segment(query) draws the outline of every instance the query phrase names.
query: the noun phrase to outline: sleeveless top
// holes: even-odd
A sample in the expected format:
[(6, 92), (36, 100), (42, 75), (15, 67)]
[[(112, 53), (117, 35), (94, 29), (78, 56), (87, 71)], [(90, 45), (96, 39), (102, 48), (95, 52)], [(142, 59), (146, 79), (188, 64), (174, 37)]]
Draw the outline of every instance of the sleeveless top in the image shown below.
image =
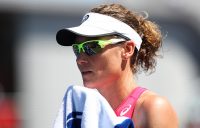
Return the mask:
[(142, 93), (147, 90), (146, 88), (138, 87), (137, 86), (125, 100), (123, 100), (123, 101), (117, 108), (115, 111), (116, 115), (119, 116), (123, 116), (127, 117), (132, 118), (136, 104), (137, 101)]

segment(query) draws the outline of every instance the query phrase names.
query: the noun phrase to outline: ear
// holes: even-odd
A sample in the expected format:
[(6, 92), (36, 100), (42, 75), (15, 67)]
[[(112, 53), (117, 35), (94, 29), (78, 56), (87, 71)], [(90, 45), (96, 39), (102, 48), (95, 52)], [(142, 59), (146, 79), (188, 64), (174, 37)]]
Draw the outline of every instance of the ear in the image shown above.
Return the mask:
[(123, 47), (122, 58), (126, 60), (130, 58), (131, 58), (131, 57), (134, 53), (135, 46), (134, 42), (130, 40), (131, 41), (127, 41), (125, 42)]

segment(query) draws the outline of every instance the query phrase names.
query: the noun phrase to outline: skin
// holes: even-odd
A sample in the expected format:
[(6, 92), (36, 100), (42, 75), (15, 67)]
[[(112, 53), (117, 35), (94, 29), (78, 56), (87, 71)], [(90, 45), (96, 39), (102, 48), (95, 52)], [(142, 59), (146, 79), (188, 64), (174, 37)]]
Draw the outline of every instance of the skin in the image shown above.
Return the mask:
[[(106, 99), (114, 110), (118, 107), (121, 103), (131, 92), (137, 85), (133, 80), (134, 75), (130, 67), (130, 59), (134, 52), (135, 44), (131, 41), (127, 41), (123, 43), (118, 45), (108, 45), (104, 48), (103, 48), (101, 52), (92, 56), (89, 56), (82, 52), (79, 57), (76, 59), (77, 65), (81, 73), (83, 81), (84, 86), (90, 88), (96, 88)], [(132, 119), (136, 128), (178, 128), (178, 121), (175, 113), (172, 107), (168, 101), (163, 97), (159, 96), (152, 92), (148, 90), (143, 93), (137, 101), (135, 110)], [(78, 37), (76, 42), (80, 42), (95, 39), (93, 38)], [(98, 39), (109, 39), (112, 37), (102, 37)], [(112, 100), (117, 99), (119, 100)]]

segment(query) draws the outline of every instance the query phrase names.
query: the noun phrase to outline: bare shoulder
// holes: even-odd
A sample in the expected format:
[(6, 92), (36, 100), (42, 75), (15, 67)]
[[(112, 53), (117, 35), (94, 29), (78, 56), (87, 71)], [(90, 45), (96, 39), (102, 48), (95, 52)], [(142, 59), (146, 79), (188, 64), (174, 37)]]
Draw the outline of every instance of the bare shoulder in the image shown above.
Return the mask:
[(175, 112), (173, 108), (167, 99), (163, 97), (159, 96), (152, 92), (148, 91), (142, 95), (137, 104), (136, 107), (134, 115), (134, 120), (136, 124), (137, 125), (141, 127), (139, 128), (178, 128), (178, 120)]

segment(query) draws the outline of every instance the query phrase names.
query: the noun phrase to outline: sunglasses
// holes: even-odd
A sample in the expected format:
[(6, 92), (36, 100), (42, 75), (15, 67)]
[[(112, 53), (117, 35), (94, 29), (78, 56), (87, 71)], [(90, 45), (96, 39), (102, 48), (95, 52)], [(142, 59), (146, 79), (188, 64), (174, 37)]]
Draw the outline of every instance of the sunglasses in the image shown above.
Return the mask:
[(94, 55), (98, 53), (107, 45), (111, 44), (115, 44), (120, 43), (125, 41), (125, 39), (120, 38), (122, 39), (118, 39), (102, 40), (91, 40), (77, 44), (73, 44), (72, 47), (75, 55), (78, 57), (82, 51), (83, 52), (85, 53), (89, 56), (90, 56)]
[(90, 56), (94, 55), (98, 53), (107, 45), (111, 44), (115, 44), (120, 43), (125, 41), (125, 39), (119, 38), (121, 39), (117, 39), (103, 40), (92, 40), (84, 42), (77, 44), (73, 44), (72, 47), (74, 52), (77, 57), (79, 56), (81, 52), (83, 52), (87, 54), (89, 56)]

